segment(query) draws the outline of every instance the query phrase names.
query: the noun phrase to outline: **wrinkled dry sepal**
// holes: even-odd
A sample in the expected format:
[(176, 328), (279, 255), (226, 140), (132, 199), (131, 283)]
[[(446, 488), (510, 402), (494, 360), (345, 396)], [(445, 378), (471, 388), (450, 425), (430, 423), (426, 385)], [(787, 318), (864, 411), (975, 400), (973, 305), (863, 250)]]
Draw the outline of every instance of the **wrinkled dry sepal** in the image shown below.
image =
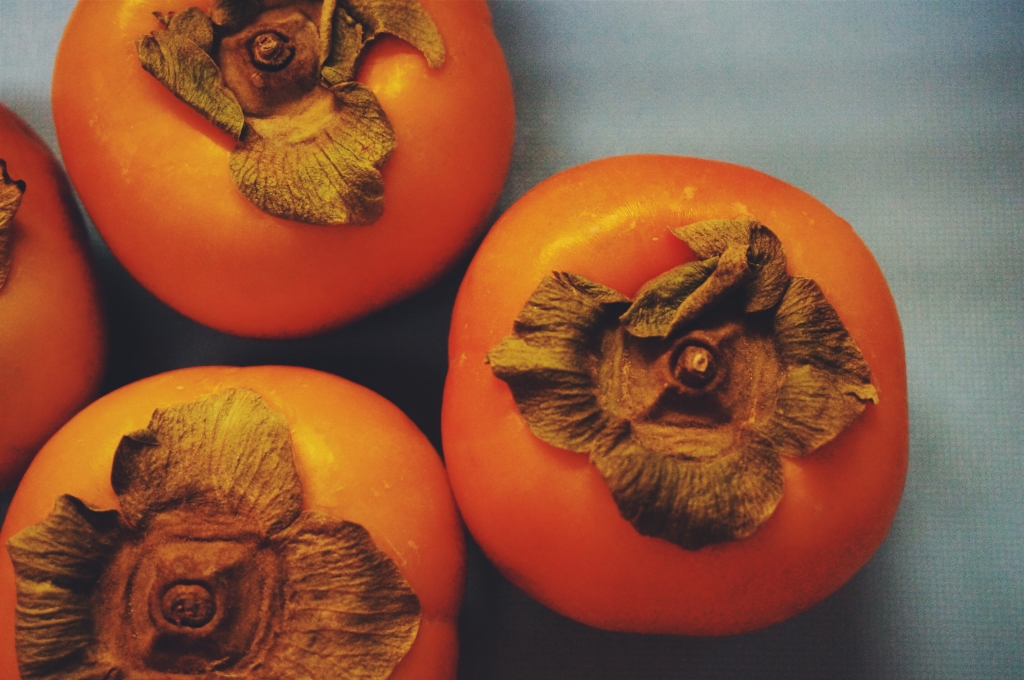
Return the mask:
[(235, 95), (227, 86), (216, 63), (208, 52), (213, 46), (213, 25), (209, 17), (197, 9), (191, 8), (183, 12), (174, 14), (165, 29), (161, 29), (139, 39), (136, 46), (142, 67), (178, 97), (218, 127), (237, 139), (241, 137), (245, 122), (244, 113)]
[(366, 529), (359, 525), (316, 513), (304, 513), (291, 527), (276, 538), (287, 576), (283, 592), (283, 612), (276, 638), (267, 655), (261, 677), (311, 678), (340, 677), (373, 680), (386, 678), (413, 644), (419, 628), (421, 613), (419, 600), (393, 561), (376, 546)]
[(747, 254), (748, 249), (742, 246), (730, 246), (717, 259), (717, 264), (709, 277), (680, 304), (671, 320), (668, 334), (680, 332), (714, 308), (718, 306), (750, 280), (752, 273), (748, 265)]
[(860, 350), (848, 332), (835, 310), (825, 297), (817, 283), (810, 279), (802, 277), (794, 277), (775, 315), (775, 335), (782, 359), (791, 364), (810, 364), (841, 376), (846, 380), (866, 385), (871, 383), (870, 370)]
[(326, 83), (334, 85), (355, 80), (356, 65), (367, 40), (364, 27), (354, 19), (334, 0), (324, 2), (320, 29), (322, 41), (323, 58), (320, 74)]
[(641, 534), (665, 539), (685, 549), (696, 550), (708, 545), (749, 537), (772, 515), (782, 495), (783, 487), (782, 469), (777, 456), (771, 451), (750, 443), (712, 458), (692, 459), (668, 456), (628, 444), (619, 449), (591, 458), (604, 479), (621, 513)]
[(441, 68), (445, 59), (445, 46), (436, 25), (417, 0), (327, 0), (323, 5), (320, 31), (323, 38), (329, 38), (324, 45), (324, 55), (321, 75), (326, 82), (332, 85), (343, 83), (354, 79), (358, 61), (367, 44), (380, 34), (390, 34), (410, 44), (421, 52), (432, 69)]
[(770, 229), (758, 223), (754, 223), (750, 226), (751, 234), (748, 255), (748, 263), (754, 273), (753, 280), (748, 295), (745, 311), (752, 313), (770, 309), (778, 305), (790, 282), (790, 277), (787, 272), (787, 261), (781, 243), (778, 238)]
[(643, 285), (637, 293), (635, 301), (619, 319), (625, 330), (635, 337), (664, 337), (668, 335), (672, 327), (677, 311), (689, 296), (693, 293), (711, 276), (718, 264), (718, 256), (681, 265), (655, 278)]
[(599, 301), (604, 287), (569, 273), (546, 278), (514, 322), (513, 333), (487, 355), (496, 376), (507, 382), (524, 419), (539, 439), (588, 455), (605, 480), (623, 516), (642, 534), (660, 537), (688, 549), (749, 537), (772, 515), (783, 493), (781, 455), (802, 455), (825, 444), (854, 421), (877, 396), (866, 361), (814, 281), (787, 276), (785, 256), (776, 235), (759, 223), (741, 220), (696, 223), (675, 231), (702, 259), (678, 267), (644, 284), (631, 306), (622, 295)]
[(244, 389), (229, 389), (190, 403), (155, 411), (147, 429), (123, 437), (115, 455), (111, 481), (127, 520), (134, 526), (144, 526), (154, 514), (179, 509), (205, 514), (241, 515), (266, 533), (279, 531), (295, 520), (301, 511), (302, 494), (293, 460), (290, 433), (283, 415), (269, 408), (257, 393)]
[(515, 321), (512, 334), (488, 353), (487, 360), (496, 376), (507, 383), (525, 420), (534, 434), (551, 444), (580, 451), (588, 451), (610, 447), (628, 431), (628, 423), (604, 411), (598, 402), (598, 389), (595, 381), (596, 359), (604, 329), (612, 327), (628, 300), (615, 291), (576, 275), (557, 272), (544, 278)]
[(444, 64), (446, 53), (444, 43), (435, 23), (417, 0), (347, 0), (348, 10), (355, 20), (364, 25), (368, 30), (367, 40), (381, 33), (390, 34), (410, 44), (422, 53), (430, 67), (436, 69)]
[(11, 248), (14, 217), (20, 205), (26, 186), (23, 180), (13, 180), (8, 174), (6, 162), (0, 158), (0, 290), (4, 286), (8, 278), (11, 262)]
[(593, 376), (586, 366), (580, 364), (578, 353), (571, 349), (554, 350), (550, 348), (541, 350), (519, 339), (507, 338), (487, 356), (495, 375), (507, 383), (522, 416), (535, 436), (553, 445), (573, 450), (586, 452), (614, 447), (629, 431), (629, 423), (601, 409)]
[(258, 207), (275, 216), (317, 225), (342, 224), (365, 225), (375, 222), (384, 212), (384, 193), (383, 178), (378, 168), (385, 162), (394, 148), (393, 129), (372, 92), (357, 83), (346, 83), (331, 89), (337, 101), (336, 115), (326, 122), (326, 126), (307, 138), (295, 140), (285, 135), (262, 136), (252, 129), (244, 138), (241, 145), (231, 154), (230, 165), (232, 176), (239, 189)]
[(75, 497), (65, 495), (58, 498), (53, 511), (43, 522), (23, 530), (10, 539), (7, 547), (15, 568), (17, 596), (15, 638), (20, 674), (26, 680), (33, 678), (77, 678), (102, 677), (105, 672), (95, 657), (97, 638), (93, 622), (94, 595), (103, 572), (119, 547), (125, 529), (117, 511), (96, 511)]
[(833, 439), (857, 419), (865, 409), (867, 402), (877, 402), (877, 394), (873, 386), (847, 380), (808, 364), (790, 368), (780, 391), (776, 410), (761, 428), (763, 435), (771, 441), (779, 455), (802, 456), (819, 448)]
[(210, 17), (215, 24), (222, 27), (228, 31), (232, 32), (252, 22), (263, 10), (263, 0), (213, 0), (210, 9)]
[(779, 303), (786, 289), (789, 279), (786, 269), (786, 259), (781, 243), (772, 231), (754, 220), (710, 220), (695, 223), (671, 230), (673, 234), (685, 242), (702, 259), (724, 255), (729, 249), (744, 248), (751, 274), (746, 293), (745, 312), (756, 312), (770, 309)]
[(878, 403), (877, 389), (871, 384), (870, 370), (860, 350), (815, 281), (802, 277), (794, 277), (775, 315), (774, 335), (780, 358), (787, 367), (787, 372), (779, 394), (778, 407), (764, 427), (765, 435), (776, 443), (780, 454), (799, 456), (814, 450), (834, 438), (860, 415), (868, 402)]

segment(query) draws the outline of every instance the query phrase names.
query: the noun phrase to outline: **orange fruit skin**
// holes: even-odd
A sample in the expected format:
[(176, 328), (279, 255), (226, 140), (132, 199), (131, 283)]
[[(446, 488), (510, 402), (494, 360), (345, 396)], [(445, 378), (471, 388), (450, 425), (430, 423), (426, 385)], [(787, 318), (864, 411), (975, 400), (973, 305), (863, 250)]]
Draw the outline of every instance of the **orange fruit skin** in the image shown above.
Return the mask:
[[(649, 155), (608, 158), (573, 168), (544, 181), (521, 198), (494, 225), (475, 256), (457, 297), (449, 340), (449, 370), (443, 404), (443, 446), (453, 490), (469, 531), (505, 576), (540, 602), (577, 621), (610, 630), (695, 635), (722, 635), (755, 630), (783, 620), (819, 602), (846, 582), (880, 546), (897, 511), (907, 470), (908, 416), (903, 340), (895, 304), (877, 263), (850, 226), (812, 196), (765, 174), (736, 165), (693, 158)], [(485, 354), (510, 332), (515, 318), (543, 276), (553, 270), (574, 272), (632, 297), (641, 284), (695, 256), (669, 229), (705, 219), (757, 219), (775, 232), (784, 246), (790, 273), (816, 280), (866, 357), (881, 399), (832, 442), (800, 459), (784, 458), (784, 495), (773, 516), (750, 538), (688, 551), (661, 539), (642, 536), (621, 516), (605, 483), (585, 455), (550, 446), (530, 433), (505, 383), (493, 376)]]
[[(99, 508), (118, 508), (118, 501), (109, 483), (113, 456), (122, 435), (147, 426), (154, 409), (192, 401), (228, 388), (246, 387), (255, 391), (288, 420), (306, 510), (314, 510), (363, 525), (383, 551), (393, 559), (420, 600), (423, 616), (415, 643), (390, 676), (391, 680), (452, 680), (456, 674), (458, 651), (456, 625), (465, 579), (465, 555), (462, 529), (441, 460), (427, 439), (399, 409), (379, 395), (346, 380), (311, 369), (271, 366), (242, 368), (198, 367), (168, 372), (133, 383), (100, 398), (75, 416), (43, 447), (16, 491), (0, 535), (3, 545), (13, 534), (46, 518), (59, 494), (72, 494)], [(12, 562), (5, 549), (0, 557), (0, 677), (19, 679), (14, 648), (15, 585)]]
[(6, 283), (0, 290), (0, 493), (12, 490), (40, 445), (93, 396), (103, 375), (106, 341), (100, 302), (87, 252), (84, 226), (60, 165), (43, 141), (14, 113), (0, 105), (0, 159), (5, 159), (10, 177), (26, 182), (26, 190), (14, 219), (10, 272)]

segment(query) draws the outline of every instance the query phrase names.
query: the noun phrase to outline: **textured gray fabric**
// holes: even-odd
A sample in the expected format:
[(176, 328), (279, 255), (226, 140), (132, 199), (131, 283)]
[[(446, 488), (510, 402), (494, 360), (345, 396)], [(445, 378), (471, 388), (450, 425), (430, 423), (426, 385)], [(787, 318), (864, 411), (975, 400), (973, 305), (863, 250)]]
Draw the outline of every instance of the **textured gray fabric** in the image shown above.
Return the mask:
[[(849, 221), (872, 249), (888, 278), (900, 310), (906, 339), (911, 406), (911, 462), (904, 501), (890, 536), (868, 566), (834, 596), (801, 616), (756, 634), (709, 640), (604, 633), (567, 621), (518, 593), (471, 549), (470, 581), (463, 613), (461, 678), (788, 678), (960, 679), (1024, 677), (1024, 589), (1020, 584), (1024, 555), (1024, 198), (1024, 5), (1019, 3), (541, 2), (515, 0), (490, 5), (515, 84), (518, 124), (513, 166), (499, 210), (555, 171), (595, 158), (633, 152), (671, 153), (720, 159), (757, 168), (812, 193)], [(447, 319), (460, 271), (412, 301), (343, 330), (309, 341), (271, 343), (224, 337), (172, 314), (131, 282), (94, 238), (110, 312), (114, 352), (107, 388), (177, 366), (207, 363), (298, 363), (338, 373), (377, 390), (403, 407), (436, 443)], [(54, 144), (48, 92), (53, 57), (71, 0), (0, 0), (0, 98)]]

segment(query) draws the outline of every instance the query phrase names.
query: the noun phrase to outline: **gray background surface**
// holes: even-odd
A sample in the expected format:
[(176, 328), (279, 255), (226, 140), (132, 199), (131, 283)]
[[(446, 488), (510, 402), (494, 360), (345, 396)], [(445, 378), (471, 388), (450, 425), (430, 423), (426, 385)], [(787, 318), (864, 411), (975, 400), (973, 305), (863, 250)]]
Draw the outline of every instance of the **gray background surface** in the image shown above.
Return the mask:
[[(1024, 5), (1019, 3), (703, 2), (536, 2), (519, 0), (490, 3), (516, 90), (517, 138), (512, 167), (499, 211), (549, 174), (588, 160), (623, 153), (656, 152), (708, 157), (756, 167), (812, 193), (851, 223), (877, 256), (895, 295), (905, 332), (911, 409), (911, 460), (904, 500), (890, 535), (873, 560), (838, 593), (803, 615), (758, 633), (717, 639), (612, 634), (578, 625), (543, 608), (509, 585), (470, 544), (470, 573), (462, 620), (462, 679), (859, 678), (1024, 678), (1024, 559), (1024, 278)], [(109, 311), (113, 347), (104, 391), (153, 373), (197, 364), (296, 364), (333, 372), (376, 390), (402, 407), (439, 447), (439, 415), (448, 319), (465, 261), (432, 289), (356, 324), (318, 338), (281, 342), (244, 340), (215, 333), (170, 311), (133, 282), (94, 236), (93, 246)], [(55, 148), (49, 93), (51, 64), (72, 0), (0, 0), (0, 100), (28, 121)]]

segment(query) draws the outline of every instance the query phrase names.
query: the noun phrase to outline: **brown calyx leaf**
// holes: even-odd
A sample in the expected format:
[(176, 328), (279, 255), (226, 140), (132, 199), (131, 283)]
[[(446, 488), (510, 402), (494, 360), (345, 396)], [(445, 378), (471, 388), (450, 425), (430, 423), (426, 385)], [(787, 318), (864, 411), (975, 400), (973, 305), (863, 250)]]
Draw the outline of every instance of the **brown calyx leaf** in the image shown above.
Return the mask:
[(591, 458), (607, 484), (622, 516), (633, 524), (639, 533), (664, 539), (691, 551), (707, 545), (746, 538), (754, 533), (773, 512), (782, 496), (783, 479), (780, 461), (770, 449), (750, 441), (727, 449), (722, 455), (701, 462), (661, 455), (638, 446), (628, 446)]
[(0, 158), (0, 290), (5, 284), (9, 274), (11, 263), (11, 247), (13, 232), (14, 217), (19, 207), (26, 188), (25, 182), (20, 180), (14, 181), (8, 174), (6, 162)]
[(379, 169), (394, 149), (394, 135), (390, 124), (372, 92), (358, 83), (350, 82), (335, 86), (310, 114), (324, 120), (325, 126), (304, 126), (293, 118), (285, 117), (253, 121), (241, 145), (231, 153), (230, 166), (234, 181), (252, 202), (270, 214), (311, 224), (372, 224), (384, 213), (383, 181)]
[(430, 67), (436, 69), (442, 66), (446, 56), (444, 43), (436, 26), (417, 0), (348, 0), (349, 13), (357, 21), (368, 28), (367, 41), (380, 34), (390, 34), (408, 43), (423, 53)]
[(871, 384), (870, 370), (861, 352), (849, 335), (834, 309), (813, 280), (794, 276), (775, 315), (775, 333), (781, 359), (791, 368), (779, 391), (779, 407), (763, 428), (763, 433), (781, 454), (801, 456), (820, 447), (835, 437), (862, 413), (867, 403), (878, 403), (877, 389)]
[(629, 300), (614, 291), (577, 275), (556, 272), (544, 278), (515, 321), (513, 333), (488, 353), (487, 360), (496, 376), (508, 383), (518, 405), (532, 431), (540, 438), (557, 446), (582, 451), (609, 448), (628, 432), (628, 423), (603, 409), (599, 401), (594, 373), (602, 339), (601, 329), (614, 327), (616, 318)]
[(421, 611), (419, 600), (393, 562), (374, 543), (366, 529), (355, 523), (342, 521), (317, 513), (306, 513), (278, 538), (285, 571), (302, 575), (286, 582), (284, 589), (285, 608), (282, 615), (280, 633), (267, 653), (265, 678), (302, 678), (309, 668), (324, 668), (325, 677), (353, 677), (382, 680), (390, 676), (395, 666), (410, 649), (419, 630)]
[(65, 495), (58, 498), (53, 511), (43, 522), (18, 533), (8, 541), (7, 546), (16, 574), (17, 604), (15, 615), (15, 644), (21, 678), (25, 680), (68, 676), (62, 675), (68, 668), (76, 668), (84, 678), (93, 673), (102, 678), (107, 668), (96, 657), (96, 636), (92, 613), (100, 579), (119, 548), (126, 529), (118, 512), (95, 510), (75, 497)]
[(328, 0), (324, 2), (321, 33), (323, 37), (330, 36), (330, 41), (324, 43), (323, 77), (330, 85), (352, 80), (355, 76), (357, 62), (366, 46), (380, 34), (389, 34), (407, 42), (422, 53), (430, 67), (436, 69), (443, 65), (445, 58), (445, 45), (436, 26), (417, 0)]
[(369, 43), (380, 34), (392, 34), (419, 49), (433, 69), (443, 66), (445, 47), (436, 26), (417, 0), (330, 0), (320, 3), (309, 0), (215, 0), (208, 16), (194, 8), (171, 16), (165, 28), (139, 40), (138, 51), (144, 67), (193, 108), (241, 141), (230, 160), (234, 183), (253, 203), (271, 215), (313, 224), (370, 224), (383, 213), (383, 181), (379, 170), (395, 146), (394, 132), (373, 94), (354, 81), (358, 61)]
[(878, 401), (867, 363), (814, 281), (787, 276), (781, 243), (767, 227), (751, 221), (714, 221), (673, 230), (703, 259), (672, 269), (642, 286), (633, 302), (611, 290), (573, 274), (557, 273), (543, 280), (518, 317), (511, 333), (487, 357), (496, 376), (506, 381), (532, 433), (551, 444), (587, 453), (605, 480), (622, 513), (641, 533), (662, 537), (688, 549), (751, 535), (774, 510), (782, 495), (781, 455), (804, 455), (835, 437), (863, 411), (866, 401)]
[(143, 67), (176, 95), (218, 127), (237, 139), (241, 136), (245, 121), (244, 114), (234, 94), (227, 86), (216, 63), (208, 52), (212, 48), (214, 39), (213, 23), (196, 7), (172, 15), (166, 28), (142, 37), (137, 43), (137, 51)]
[(215, 0), (211, 3), (210, 18), (214, 24), (222, 27), (228, 31), (235, 31), (251, 23), (264, 10), (264, 0)]
[(259, 395), (252, 390), (232, 390), (223, 391), (188, 404), (155, 411), (148, 428), (123, 437), (115, 455), (111, 477), (111, 482), (128, 523), (143, 528), (157, 514), (178, 509), (210, 515), (225, 514), (243, 517), (267, 533), (278, 531), (295, 520), (301, 510), (302, 494), (292, 456), (291, 435), (283, 416), (268, 407)]
[(718, 266), (718, 257), (711, 257), (707, 259), (681, 265), (645, 283), (636, 294), (636, 300), (620, 318), (622, 325), (632, 334), (638, 337), (663, 337), (669, 334), (673, 326), (679, 309), (696, 290), (706, 282)]
[(786, 259), (780, 241), (767, 227), (753, 220), (709, 220), (688, 225), (672, 230), (673, 234), (685, 242), (702, 259), (721, 256), (731, 249), (741, 248), (746, 250), (747, 264), (751, 271), (751, 283), (747, 291), (746, 312), (755, 312), (772, 308), (779, 302), (789, 279), (786, 270)]
[(155, 411), (147, 429), (124, 436), (115, 455), (111, 481), (124, 513), (94, 510), (72, 496), (61, 496), (48, 519), (15, 535), (7, 545), (15, 566), (18, 601), (15, 624), (19, 667), (23, 678), (114, 678), (126, 673), (148, 677), (190, 675), (215, 680), (234, 678), (331, 677), (387, 678), (414, 641), (420, 624), (420, 602), (396, 566), (360, 525), (301, 509), (302, 501), (286, 420), (251, 390), (231, 389), (185, 404)]

